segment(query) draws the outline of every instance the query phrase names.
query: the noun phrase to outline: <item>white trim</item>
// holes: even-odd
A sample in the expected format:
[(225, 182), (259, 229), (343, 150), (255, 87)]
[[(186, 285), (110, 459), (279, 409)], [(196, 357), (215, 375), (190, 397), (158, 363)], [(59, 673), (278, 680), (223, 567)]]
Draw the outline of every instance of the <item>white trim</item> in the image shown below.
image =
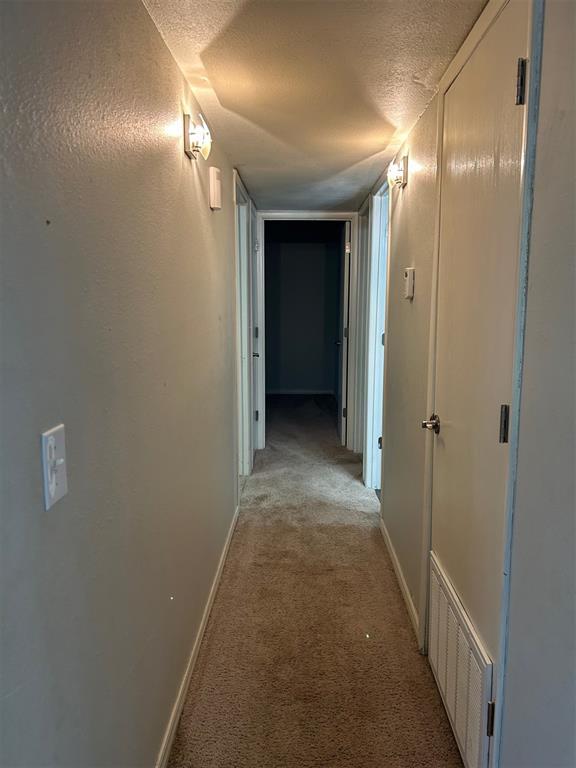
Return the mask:
[(239, 188), (241, 191), (243, 197), (246, 198), (241, 202), (248, 202), (251, 200), (250, 195), (244, 183), (238, 170), (233, 168), (234, 188), (234, 202), (237, 203), (238, 202), (236, 194), (236, 190)]
[(419, 636), (419, 623), (418, 616), (399, 561), (387, 530), (383, 519), (379, 517), (380, 529), (382, 535), (396, 575), (399, 586), (403, 596), (407, 611), (411, 620), (414, 631), (417, 637)]
[[(341, 312), (340, 323), (342, 331), (341, 348), (339, 397), (338, 402), (338, 421), (341, 444), (347, 447), (351, 446), (353, 417), (351, 415), (353, 408), (351, 402), (349, 383), (350, 378), (349, 373), (350, 346), (351, 340), (350, 311), (351, 269), (352, 255), (345, 247), (343, 259), (343, 274), (341, 278)], [(345, 220), (345, 243), (352, 242), (351, 225), (350, 220)]]
[(192, 673), (197, 660), (201, 644), (208, 622), (210, 614), (218, 589), (231, 542), (237, 523), (240, 507), (236, 507), (227, 535), (197, 633), (181, 683), (172, 709), (155, 764), (156, 768), (166, 768), (175, 736), (180, 716), (185, 702)]
[(373, 195), (370, 193), (365, 199), (359, 208), (358, 212), (359, 216), (369, 214)]
[(335, 395), (336, 393), (332, 390), (306, 389), (280, 389), (276, 390), (269, 390), (268, 393), (270, 395)]
[(254, 255), (254, 269), (255, 273), (254, 284), (256, 294), (254, 300), (256, 309), (254, 322), (258, 329), (258, 339), (254, 339), (254, 344), (259, 354), (259, 363), (255, 386), (255, 400), (254, 407), (259, 413), (259, 420), (255, 423), (254, 440), (254, 449), (265, 449), (266, 419), (265, 357), (266, 349), (265, 309), (265, 278), (264, 255), (264, 222), (254, 205), (254, 211), (256, 219), (256, 235), (257, 249)]
[[(251, 200), (238, 172), (234, 169), (234, 215), (235, 237), (236, 297), (236, 344), (237, 430), (238, 474), (242, 476), (250, 475), (253, 463), (255, 421), (254, 416), (252, 362), (253, 340), (252, 285), (252, 273)], [(242, 228), (239, 224), (239, 216), (243, 217)]]
[[(383, 192), (384, 188), (388, 186), (388, 179), (387, 175), (389, 162), (385, 169), (380, 175), (372, 187), (370, 191), (370, 196), (375, 196)], [(412, 129), (408, 132), (407, 137), (409, 136)]]
[[(381, 352), (385, 359), (385, 348), (382, 344), (382, 334), (386, 329), (386, 315), (388, 291), (388, 206), (389, 190), (386, 182), (378, 192), (370, 197), (370, 230), (367, 295), (367, 347), (365, 377), (365, 428), (363, 454), (363, 477), (366, 487), (375, 489), (381, 487), (381, 473), (376, 472), (376, 462), (382, 463), (382, 451), (378, 449), (378, 436), (384, 438), (383, 421), (384, 416), (383, 397), (384, 373), (384, 358), (381, 379), (375, 364)], [(378, 312), (383, 303), (384, 312), (382, 327), (378, 327)], [(375, 414), (379, 409), (382, 416), (380, 423), (376, 423)], [(380, 409), (375, 406), (379, 399)]]
[(359, 233), (360, 215), (357, 215), (355, 231), (351, 232), (351, 249), (349, 264), (348, 332), (347, 365), (347, 390), (346, 406), (347, 410), (346, 427), (346, 447), (355, 452), (359, 452), (361, 448), (358, 444), (358, 421), (360, 417), (360, 409), (358, 399), (358, 393), (361, 387), (359, 366), (361, 358), (361, 340), (360, 336), (361, 316), (359, 296), (360, 286), (360, 261), (362, 257), (360, 253), (360, 240)]
[[(437, 302), (439, 262), (442, 165), (442, 143), (444, 101), (443, 97), (439, 97), (437, 102), (436, 159), (435, 221), (431, 286), (431, 297), (428, 350), (427, 391), (425, 418), (433, 412), (435, 403)], [(430, 578), (429, 569), (429, 554), (431, 550), (432, 506), (433, 435), (427, 430), (423, 437), (425, 443), (423, 491), (420, 580), (418, 604), (420, 620), (419, 647), (423, 653), (427, 653), (428, 639), (428, 602)]]
[(338, 221), (353, 220), (357, 218), (358, 212), (352, 212), (316, 211), (309, 211), (295, 210), (293, 211), (263, 210), (258, 212), (263, 220), (315, 220), (319, 221), (328, 220), (334, 220)]
[(377, 344), (381, 345), (381, 339), (375, 340), (378, 333), (377, 325), (378, 293), (378, 270), (380, 255), (380, 232), (383, 203), (382, 198), (378, 195), (371, 195), (369, 199), (369, 218), (368, 223), (369, 231), (367, 261), (366, 310), (365, 400), (365, 422), (363, 446), (363, 477), (364, 483), (368, 488), (375, 489), (381, 487), (375, 481), (373, 470), (373, 464), (376, 452), (380, 453), (377, 444), (378, 437), (381, 433), (381, 425), (378, 425), (378, 435), (374, 424), (374, 409), (376, 393), (375, 380), (375, 361), (378, 350)]
[[(261, 292), (258, 302), (260, 306), (264, 307), (265, 222), (277, 220), (282, 221), (301, 220), (316, 221), (336, 221), (349, 222), (351, 230), (350, 240), (351, 244), (351, 253), (345, 257), (345, 263), (349, 264), (350, 270), (350, 279), (347, 288), (351, 291), (352, 275), (358, 255), (358, 212), (315, 211), (290, 210), (292, 211), (263, 210), (257, 212), (260, 248), (259, 255), (262, 267), (262, 276), (258, 283), (258, 287)], [(347, 381), (342, 382), (343, 390), (346, 394), (345, 398), (347, 413), (344, 430), (346, 447), (354, 450), (354, 429), (356, 414), (356, 410), (354, 402), (354, 383), (350, 373), (358, 365), (355, 357), (354, 332), (356, 321), (352, 313), (352, 302), (349, 300), (348, 327), (348, 337), (343, 358), (345, 362), (344, 368), (348, 371)], [(265, 343), (261, 343), (260, 356), (262, 372), (260, 386), (265, 398)], [(258, 444), (259, 449), (264, 447), (265, 401), (261, 411), (261, 435)], [(265, 340), (264, 309), (262, 311), (260, 332)]]
[(352, 327), (352, 351), (355, 364), (349, 377), (354, 393), (354, 429), (351, 446), (356, 453), (362, 453), (364, 449), (366, 429), (366, 370), (368, 346), (368, 314), (369, 274), (371, 255), (371, 199), (367, 198), (358, 214), (358, 230), (357, 257), (355, 261), (356, 267), (351, 285), (352, 296), (350, 305), (352, 317), (355, 321)]

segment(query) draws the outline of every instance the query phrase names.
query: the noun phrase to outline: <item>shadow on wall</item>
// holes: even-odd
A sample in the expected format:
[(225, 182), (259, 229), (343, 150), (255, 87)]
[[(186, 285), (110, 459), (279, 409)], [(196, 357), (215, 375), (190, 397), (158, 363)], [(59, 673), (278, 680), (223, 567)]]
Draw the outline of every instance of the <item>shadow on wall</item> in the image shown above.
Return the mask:
[(353, 24), (369, 29), (376, 14), (381, 15), (381, 4), (372, 2), (356, 4), (315, 2), (300, 3), (287, 0), (271, 3), (267, 0), (254, 0), (244, 6), (238, 14), (201, 54), (208, 78), (222, 106), (248, 119), (282, 141), (340, 169), (356, 163), (381, 151), (387, 146), (395, 131), (395, 126), (384, 118), (366, 93), (351, 61), (343, 34)]

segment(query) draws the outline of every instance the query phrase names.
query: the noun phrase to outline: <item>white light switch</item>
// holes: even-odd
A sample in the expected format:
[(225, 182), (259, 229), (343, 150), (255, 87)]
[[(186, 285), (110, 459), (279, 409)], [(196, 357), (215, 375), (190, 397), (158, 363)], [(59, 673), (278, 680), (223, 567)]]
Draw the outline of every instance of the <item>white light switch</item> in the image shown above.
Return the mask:
[(404, 269), (404, 298), (410, 300), (414, 298), (415, 269), (410, 267)]
[(211, 210), (220, 210), (222, 206), (221, 177), (221, 172), (219, 168), (215, 167), (210, 167), (209, 172), (209, 202)]
[(42, 450), (42, 460), (44, 487), (45, 510), (47, 510), (68, 493), (66, 464), (65, 441), (65, 426), (61, 424), (42, 434), (41, 446)]

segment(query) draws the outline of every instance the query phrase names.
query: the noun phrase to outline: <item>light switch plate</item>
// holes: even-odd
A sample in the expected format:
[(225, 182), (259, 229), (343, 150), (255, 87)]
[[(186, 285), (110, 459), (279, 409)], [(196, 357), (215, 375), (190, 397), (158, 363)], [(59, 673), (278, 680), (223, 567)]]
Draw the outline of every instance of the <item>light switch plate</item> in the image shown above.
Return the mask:
[(49, 509), (68, 492), (65, 443), (65, 426), (61, 424), (42, 434), (41, 442), (45, 508)]
[(404, 269), (404, 298), (410, 300), (414, 298), (415, 269), (412, 267), (408, 267)]

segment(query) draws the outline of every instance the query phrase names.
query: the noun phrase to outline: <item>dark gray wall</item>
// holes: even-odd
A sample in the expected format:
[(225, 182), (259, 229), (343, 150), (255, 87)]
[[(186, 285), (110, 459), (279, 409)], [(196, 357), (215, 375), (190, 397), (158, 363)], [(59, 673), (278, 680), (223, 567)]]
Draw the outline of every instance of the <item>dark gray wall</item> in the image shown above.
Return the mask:
[(266, 346), (266, 392), (337, 392), (339, 370), (337, 341), (340, 334), (340, 282), (344, 224), (340, 222), (267, 222), (265, 233)]

